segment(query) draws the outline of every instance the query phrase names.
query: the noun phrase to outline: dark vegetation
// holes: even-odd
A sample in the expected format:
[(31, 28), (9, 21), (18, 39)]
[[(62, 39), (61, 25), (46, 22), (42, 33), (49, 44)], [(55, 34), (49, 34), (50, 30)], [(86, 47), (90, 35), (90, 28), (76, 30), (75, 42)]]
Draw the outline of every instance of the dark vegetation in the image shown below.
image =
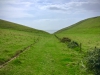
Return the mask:
[(75, 49), (75, 48), (80, 51), (81, 51), (81, 43), (80, 45), (76, 42), (71, 40), (70, 38), (66, 37), (60, 38), (56, 35), (54, 36), (61, 42), (66, 44), (68, 48), (70, 48)]
[(88, 52), (87, 51), (85, 62), (86, 60), (85, 64), (86, 62), (87, 71), (94, 74), (95, 75), (100, 75), (100, 49), (95, 47), (94, 49)]
[(71, 42), (71, 39), (67, 38), (68, 37), (63, 37), (61, 40), (61, 42), (65, 43), (70, 42)]
[(69, 42), (68, 45), (69, 48), (74, 48), (79, 47), (79, 44), (77, 42), (73, 41), (71, 42)]

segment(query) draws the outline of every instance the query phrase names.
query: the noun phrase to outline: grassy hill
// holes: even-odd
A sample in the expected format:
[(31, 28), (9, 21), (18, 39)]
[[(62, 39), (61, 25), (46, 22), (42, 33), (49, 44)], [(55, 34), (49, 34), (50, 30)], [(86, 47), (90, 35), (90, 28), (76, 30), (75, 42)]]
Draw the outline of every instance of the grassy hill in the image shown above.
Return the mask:
[(100, 38), (99, 40), (100, 36), (100, 16), (97, 17), (89, 18), (81, 21), (75, 24), (60, 30), (55, 33), (57, 35), (60, 37), (68, 37), (72, 39), (73, 40), (78, 41), (78, 42), (83, 44), (83, 48), (86, 50), (90, 48), (93, 48), (95, 46), (100, 47)]
[(14, 23), (3, 20), (0, 20), (0, 65), (11, 59), (13, 57), (19, 52), (23, 50), (32, 44), (34, 44), (37, 40), (38, 39), (50, 36), (50, 34), (46, 32), (39, 30), (38, 30), (28, 27)]
[(10, 29), (15, 30), (28, 32), (35, 33), (38, 35), (39, 34), (49, 34), (47, 32), (40, 30), (35, 29), (25, 26), (18, 24), (7, 21), (3, 20), (0, 20), (0, 28), (5, 29)]
[[(84, 58), (85, 55), (86, 57), (86, 53), (91, 51), (95, 49), (95, 48), (99, 48), (100, 50), (100, 16), (96, 16), (98, 17), (94, 17), (83, 20), (77, 23), (65, 28), (58, 31), (53, 34), (55, 34), (60, 38), (66, 37), (71, 39), (71, 41), (74, 41), (80, 44), (81, 44), (81, 49), (82, 47), (81, 51), (82, 49), (82, 53), (79, 54), (84, 54), (80, 56), (82, 57), (81, 60), (83, 62), (85, 61), (83, 60), (87, 60), (82, 58)], [(78, 74), (75, 75), (91, 75), (93, 74), (89, 74), (86, 69), (87, 68), (81, 68), (81, 72), (83, 69), (83, 73), (81, 74), (78, 73)], [(87, 72), (86, 74), (84, 73)], [(78, 58), (80, 58), (79, 56)]]
[(71, 33), (100, 33), (100, 15), (99, 17), (95, 17), (86, 19), (79, 22), (70, 26), (60, 30), (55, 33), (61, 34), (68, 33), (69, 33), (73, 34)]

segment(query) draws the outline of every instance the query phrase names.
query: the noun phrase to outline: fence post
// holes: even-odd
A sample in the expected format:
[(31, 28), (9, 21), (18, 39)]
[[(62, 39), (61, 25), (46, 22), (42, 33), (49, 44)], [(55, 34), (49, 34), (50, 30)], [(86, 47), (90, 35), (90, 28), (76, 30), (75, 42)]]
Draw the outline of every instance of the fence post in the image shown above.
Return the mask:
[(80, 52), (82, 52), (82, 44), (80, 42)]

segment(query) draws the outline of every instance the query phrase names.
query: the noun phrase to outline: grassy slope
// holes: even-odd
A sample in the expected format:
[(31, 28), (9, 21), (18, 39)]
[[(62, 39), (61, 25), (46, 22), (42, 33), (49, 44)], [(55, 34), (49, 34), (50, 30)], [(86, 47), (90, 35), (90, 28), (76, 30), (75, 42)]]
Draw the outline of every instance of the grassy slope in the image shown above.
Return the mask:
[(15, 53), (19, 51), (24, 49), (26, 47), (32, 44), (36, 41), (37, 38), (49, 36), (51, 35), (47, 33), (46, 32), (34, 29), (24, 26), (17, 24), (2, 20), (0, 20), (0, 64), (4, 63), (6, 61), (11, 58), (11, 57), (15, 55)]
[[(55, 33), (56, 35), (62, 38), (63, 37), (68, 37), (72, 40), (79, 42), (77, 43), (82, 43), (82, 52), (81, 55), (82, 53), (81, 58), (82, 56), (81, 60), (85, 61), (83, 59), (85, 53), (90, 50), (94, 49), (95, 46), (99, 48), (100, 48), (100, 17), (92, 17), (94, 18), (90, 18), (79, 22), (71, 26), (58, 31), (58, 32)], [(83, 71), (83, 75), (88, 75), (84, 73), (87, 72), (84, 70), (87, 68), (82, 68), (79, 70), (83, 69), (84, 72)], [(80, 73), (79, 75), (81, 75)]]
[(95, 34), (100, 33), (100, 17), (92, 17), (94, 18), (89, 18), (81, 21), (75, 24), (60, 30), (55, 33), (62, 34), (66, 33), (64, 34), (69, 33), (73, 34), (76, 33), (93, 33), (91, 34), (95, 33), (93, 34), (97, 33)]
[(83, 44), (83, 48), (87, 49), (92, 48), (95, 46), (100, 47), (100, 38), (99, 40), (100, 36), (100, 17), (92, 17), (94, 18), (90, 18), (79, 22), (71, 26), (58, 31), (59, 32), (54, 33), (60, 37), (64, 37), (65, 36), (71, 38), (73, 40), (78, 41), (78, 42)]
[(7, 21), (3, 20), (0, 20), (0, 28), (6, 29), (10, 29), (15, 30), (28, 32), (35, 33), (38, 35), (44, 34), (48, 34), (48, 33), (41, 30), (39, 30), (28, 27), (18, 24)]

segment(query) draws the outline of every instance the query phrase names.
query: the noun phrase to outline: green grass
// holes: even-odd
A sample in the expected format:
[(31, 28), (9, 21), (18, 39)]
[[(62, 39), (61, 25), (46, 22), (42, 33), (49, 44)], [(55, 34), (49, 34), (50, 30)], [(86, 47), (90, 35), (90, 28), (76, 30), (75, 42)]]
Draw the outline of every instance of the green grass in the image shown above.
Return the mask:
[(63, 37), (67, 37), (71, 38), (71, 39), (76, 41), (80, 43), (82, 43), (83, 47), (83, 48), (88, 49), (92, 47), (96, 47), (94, 46), (100, 47), (100, 38), (99, 40), (100, 36), (100, 17), (93, 17), (95, 18), (90, 18), (79, 22), (69, 27), (63, 29), (56, 32), (55, 34), (62, 38)]
[(82, 74), (79, 69), (80, 67), (79, 63), (81, 58), (81, 56), (79, 52), (73, 50), (72, 52), (72, 50), (67, 48), (65, 44), (60, 43), (55, 37), (52, 37), (48, 38), (42, 38), (42, 40), (41, 40), (32, 47), (27, 51), (23, 53), (16, 59), (11, 62), (5, 67), (0, 71), (1, 73), (1, 75), (22, 75), (20, 74), (27, 75), (67, 75), (65, 74), (70, 75), (82, 75)]
[(48, 35), (48, 33), (41, 30), (39, 30), (28, 27), (18, 24), (7, 21), (3, 20), (0, 19), (0, 28), (4, 29), (8, 29), (22, 31), (27, 32), (34, 33), (38, 35), (45, 35), (43, 34)]
[[(82, 52), (84, 53), (83, 58), (84, 56), (86, 53), (86, 52), (91, 50), (95, 48), (95, 47), (100, 48), (100, 17), (93, 17), (95, 18), (90, 18), (79, 22), (71, 26), (58, 31), (55, 33), (58, 37), (62, 38), (63, 37), (67, 37), (71, 39), (73, 41), (75, 41), (79, 43), (82, 43)], [(85, 75), (84, 72), (83, 74)], [(85, 72), (85, 69), (84, 70)]]
[(86, 34), (84, 33), (88, 34), (87, 33), (91, 34), (95, 33), (93, 34), (100, 34), (100, 16), (97, 17), (89, 18), (81, 21), (68, 27), (67, 27), (56, 32), (55, 34), (75, 34), (77, 33), (82, 34)]
[[(34, 43), (37, 38), (39, 38), (39, 41), (27, 50), (22, 53), (15, 59), (8, 63), (7, 65), (0, 69), (0, 75), (91, 75), (86, 72), (86, 68), (82, 66), (84, 64), (80, 61), (83, 61), (84, 56), (86, 53), (88, 51), (95, 47), (100, 47), (100, 17), (96, 17), (94, 18), (90, 18), (77, 23), (67, 28), (62, 29), (55, 33), (58, 37), (62, 38), (63, 37), (69, 37), (70, 39), (79, 43), (82, 43), (82, 52), (80, 52), (80, 51), (68, 48), (66, 44), (62, 43), (55, 37), (54, 36), (42, 31), (29, 28), (28, 26), (28, 28), (24, 26), (9, 22), (2, 20), (0, 20), (1, 24), (0, 25), (0, 61), (1, 63), (9, 58), (16, 53), (16, 51), (23, 49), (33, 43)], [(10, 24), (10, 28), (9, 26)]]
[(4, 62), (12, 57), (17, 51), (22, 50), (26, 47), (29, 46), (29, 45), (34, 43), (35, 39), (37, 39), (39, 36), (34, 35), (31, 33), (19, 31), (6, 29), (0, 29), (0, 64), (4, 63)]
[(44, 37), (45, 36), (46, 37), (51, 35), (46, 32), (38, 30), (24, 26), (10, 22), (2, 20), (0, 20), (0, 65), (7, 61), (8, 60), (15, 55), (18, 51), (22, 50), (28, 46), (32, 44), (36, 41), (37, 38), (40, 39), (40, 37)]

